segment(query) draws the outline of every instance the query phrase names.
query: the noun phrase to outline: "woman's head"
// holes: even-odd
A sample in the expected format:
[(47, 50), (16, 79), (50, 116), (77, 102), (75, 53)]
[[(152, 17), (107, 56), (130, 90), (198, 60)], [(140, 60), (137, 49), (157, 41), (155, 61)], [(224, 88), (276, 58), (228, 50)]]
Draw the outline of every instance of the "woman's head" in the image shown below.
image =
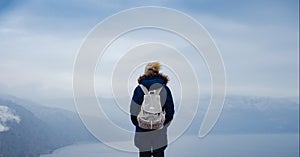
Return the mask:
[(160, 63), (158, 62), (150, 62), (152, 63), (148, 63), (145, 68), (145, 74), (148, 74), (154, 72), (155, 73), (159, 73), (160, 69)]
[(159, 62), (155, 61), (156, 62), (151, 62), (146, 65), (145, 67), (145, 71), (143, 75), (138, 78), (138, 83), (141, 84), (143, 79), (157, 77), (162, 79), (166, 85), (169, 81), (168, 76), (164, 75), (165, 74), (160, 73), (161, 66)]

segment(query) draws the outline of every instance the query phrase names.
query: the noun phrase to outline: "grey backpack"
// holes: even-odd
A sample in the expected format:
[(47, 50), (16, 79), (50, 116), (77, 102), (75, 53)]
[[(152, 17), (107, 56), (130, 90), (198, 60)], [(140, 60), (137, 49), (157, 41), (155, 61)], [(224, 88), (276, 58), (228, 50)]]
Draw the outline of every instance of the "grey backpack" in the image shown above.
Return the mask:
[(163, 128), (163, 124), (165, 120), (165, 114), (162, 110), (161, 102), (160, 97), (160, 93), (162, 89), (162, 87), (158, 89), (148, 91), (146, 87), (142, 85), (140, 85), (140, 86), (144, 93), (144, 98), (143, 102), (141, 106), (141, 109), (137, 117), (139, 127), (143, 128), (144, 129), (153, 129), (151, 130), (157, 129), (161, 129)]

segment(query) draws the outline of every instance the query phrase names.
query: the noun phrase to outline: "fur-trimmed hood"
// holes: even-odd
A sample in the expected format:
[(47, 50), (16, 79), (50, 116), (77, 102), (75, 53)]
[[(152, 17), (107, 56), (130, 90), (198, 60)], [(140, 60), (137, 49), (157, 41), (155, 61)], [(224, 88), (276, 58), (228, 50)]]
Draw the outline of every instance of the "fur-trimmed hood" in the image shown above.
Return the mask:
[(169, 79), (167, 76), (161, 73), (148, 73), (150, 74), (145, 74), (139, 77), (138, 79), (138, 83), (141, 84), (148, 86), (147, 85), (147, 84), (158, 83), (164, 84), (166, 85), (168, 83)]

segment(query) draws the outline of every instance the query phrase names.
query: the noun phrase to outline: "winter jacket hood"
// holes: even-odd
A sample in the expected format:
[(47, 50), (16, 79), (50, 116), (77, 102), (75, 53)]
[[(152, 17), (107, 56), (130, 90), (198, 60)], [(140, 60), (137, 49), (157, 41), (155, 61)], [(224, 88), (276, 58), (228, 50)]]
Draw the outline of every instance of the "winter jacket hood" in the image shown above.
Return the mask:
[(143, 84), (145, 87), (149, 89), (151, 85), (156, 84), (154, 83), (158, 83), (164, 85), (166, 85), (167, 84), (169, 80), (167, 76), (160, 73), (151, 73), (149, 74), (145, 74), (141, 76), (138, 78), (138, 82), (139, 84)]

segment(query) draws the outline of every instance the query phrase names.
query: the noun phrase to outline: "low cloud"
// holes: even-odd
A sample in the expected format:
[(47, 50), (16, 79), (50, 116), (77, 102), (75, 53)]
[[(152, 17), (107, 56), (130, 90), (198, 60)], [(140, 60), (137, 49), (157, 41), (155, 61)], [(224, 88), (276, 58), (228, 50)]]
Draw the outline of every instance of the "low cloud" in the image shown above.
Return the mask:
[(18, 123), (22, 120), (21, 119), (15, 112), (15, 111), (6, 106), (0, 105), (0, 132), (4, 132), (9, 130), (10, 129), (8, 125), (7, 126), (7, 122), (8, 122), (14, 121)]

